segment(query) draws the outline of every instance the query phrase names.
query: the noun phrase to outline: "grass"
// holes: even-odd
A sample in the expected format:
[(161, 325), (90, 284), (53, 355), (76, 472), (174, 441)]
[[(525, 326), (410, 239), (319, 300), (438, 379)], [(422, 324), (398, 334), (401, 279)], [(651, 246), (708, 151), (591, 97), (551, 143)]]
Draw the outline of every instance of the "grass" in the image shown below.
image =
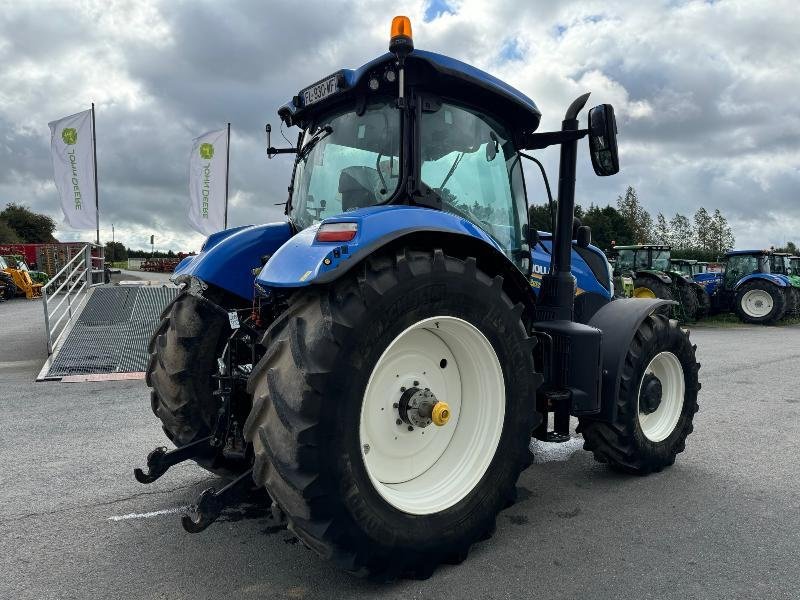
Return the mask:
[(128, 261), (108, 261), (107, 265), (111, 268), (116, 268), (127, 269), (128, 267)]
[[(694, 327), (725, 328), (732, 328), (750, 326), (752, 325), (741, 322), (735, 313), (719, 313), (710, 316), (695, 323), (688, 324), (689, 326)], [(796, 325), (800, 324), (800, 317), (786, 317), (773, 325), (778, 327)]]

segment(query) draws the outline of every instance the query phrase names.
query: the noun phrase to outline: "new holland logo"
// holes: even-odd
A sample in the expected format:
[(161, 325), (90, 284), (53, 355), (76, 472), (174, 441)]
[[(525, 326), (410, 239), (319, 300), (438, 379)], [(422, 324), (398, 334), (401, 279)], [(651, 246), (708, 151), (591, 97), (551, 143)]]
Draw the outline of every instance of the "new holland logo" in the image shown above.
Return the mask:
[(209, 143), (203, 143), (200, 145), (199, 152), (202, 159), (208, 160), (212, 159), (214, 154), (214, 149), (213, 144)]
[(77, 141), (77, 132), (75, 128), (64, 128), (61, 135), (64, 142), (68, 145), (74, 145)]

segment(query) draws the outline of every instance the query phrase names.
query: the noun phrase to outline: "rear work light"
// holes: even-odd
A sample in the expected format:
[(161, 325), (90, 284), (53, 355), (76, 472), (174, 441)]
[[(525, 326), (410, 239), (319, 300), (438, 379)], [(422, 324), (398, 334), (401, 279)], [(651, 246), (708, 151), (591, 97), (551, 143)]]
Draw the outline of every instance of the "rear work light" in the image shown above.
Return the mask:
[(320, 226), (316, 235), (316, 241), (321, 242), (348, 242), (353, 240), (356, 235), (358, 227), (358, 223), (327, 223)]

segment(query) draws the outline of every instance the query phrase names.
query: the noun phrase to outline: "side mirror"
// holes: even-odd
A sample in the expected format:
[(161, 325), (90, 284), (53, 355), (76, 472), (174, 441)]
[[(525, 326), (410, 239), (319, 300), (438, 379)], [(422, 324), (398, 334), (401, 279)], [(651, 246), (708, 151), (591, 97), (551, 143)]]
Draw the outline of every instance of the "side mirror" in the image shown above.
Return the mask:
[(617, 142), (617, 129), (613, 106), (609, 104), (601, 104), (589, 110), (589, 142), (592, 165), (597, 176), (610, 176), (619, 172), (619, 160)]

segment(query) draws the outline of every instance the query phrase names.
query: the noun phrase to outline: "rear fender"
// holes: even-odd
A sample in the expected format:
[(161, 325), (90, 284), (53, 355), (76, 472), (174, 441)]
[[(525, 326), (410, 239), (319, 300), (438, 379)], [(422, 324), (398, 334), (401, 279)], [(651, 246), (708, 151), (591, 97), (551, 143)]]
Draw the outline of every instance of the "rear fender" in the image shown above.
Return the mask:
[(743, 284), (757, 279), (761, 279), (780, 287), (787, 287), (789, 284), (788, 280), (782, 276), (774, 274), (762, 273), (754, 273), (756, 274), (751, 274), (744, 277), (739, 280), (734, 287), (734, 291), (737, 291)]
[(272, 254), (291, 238), (291, 229), (288, 223), (273, 223), (264, 225), (240, 227), (216, 233), (207, 239), (198, 255), (187, 257), (177, 266), (171, 278), (174, 281), (181, 276), (192, 276), (236, 295), (248, 301), (252, 301), (254, 296), (254, 269), (261, 267), (261, 258)]
[(637, 330), (646, 317), (662, 306), (678, 304), (671, 300), (627, 298), (616, 300), (607, 304), (598, 310), (589, 322), (589, 326), (602, 330), (602, 364), (603, 376), (601, 386), (601, 405), (600, 412), (590, 418), (603, 421), (612, 422), (616, 419), (617, 407), (616, 400), (619, 394), (620, 378), (626, 355)]
[(672, 279), (665, 273), (660, 271), (652, 270), (641, 270), (636, 272), (635, 276), (638, 277), (650, 276), (655, 278), (668, 285), (672, 285)]
[(319, 225), (314, 225), (300, 232), (275, 252), (256, 278), (256, 283), (263, 288), (295, 288), (335, 281), (364, 259), (383, 247), (402, 238), (423, 233), (455, 236), (465, 244), (477, 241), (511, 265), (501, 246), (484, 231), (467, 220), (443, 211), (419, 207), (394, 205), (371, 207), (357, 210), (324, 220), (321, 224), (346, 222), (357, 223), (358, 227), (355, 238), (349, 242), (320, 242), (315, 239)]

